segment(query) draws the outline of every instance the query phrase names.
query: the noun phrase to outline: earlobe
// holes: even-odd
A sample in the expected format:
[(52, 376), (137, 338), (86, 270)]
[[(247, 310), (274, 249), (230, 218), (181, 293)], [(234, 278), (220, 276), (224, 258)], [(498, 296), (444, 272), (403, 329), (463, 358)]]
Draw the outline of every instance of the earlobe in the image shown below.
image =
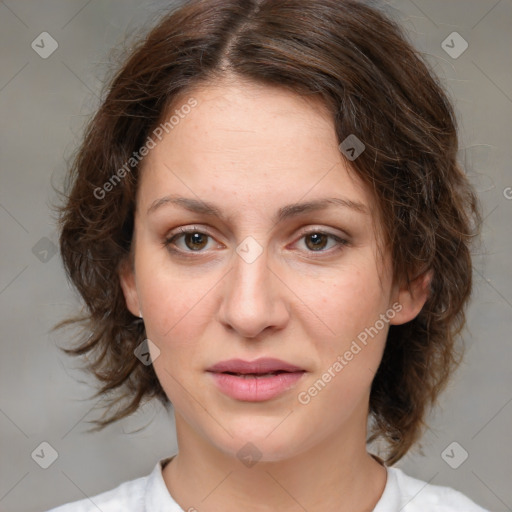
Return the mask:
[(396, 314), (390, 322), (390, 324), (397, 325), (403, 324), (412, 320), (419, 314), (430, 294), (430, 286), (433, 276), (433, 271), (431, 270), (416, 278), (410, 285), (410, 289), (405, 285), (397, 290), (395, 297), (395, 301), (399, 303), (402, 308)]
[(130, 260), (125, 260), (119, 265), (118, 274), (128, 310), (135, 316), (139, 317), (141, 315), (140, 311), (141, 311), (135, 280), (135, 274), (132, 266)]

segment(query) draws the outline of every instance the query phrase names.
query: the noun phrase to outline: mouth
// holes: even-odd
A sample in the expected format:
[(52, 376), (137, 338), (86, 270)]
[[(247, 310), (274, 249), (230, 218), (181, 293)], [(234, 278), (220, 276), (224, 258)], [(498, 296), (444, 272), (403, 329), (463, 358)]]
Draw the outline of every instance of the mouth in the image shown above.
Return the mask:
[(281, 370), (279, 370), (274, 372), (260, 373), (247, 373), (225, 372), (219, 372), (221, 373), (238, 377), (245, 378), (264, 378), (271, 377), (285, 373), (299, 373), (297, 372), (293, 372)]
[(254, 361), (247, 361), (240, 359), (232, 359), (220, 362), (207, 369), (207, 371), (218, 373), (225, 373), (237, 375), (259, 375), (274, 374), (288, 372), (297, 372), (306, 371), (300, 367), (279, 359), (271, 358), (260, 358)]
[(258, 402), (269, 400), (282, 394), (296, 385), (306, 372), (306, 370), (297, 366), (277, 359), (262, 358), (252, 362), (236, 359), (220, 362), (206, 370), (211, 374), (214, 382), (218, 389), (227, 396), (239, 401)]

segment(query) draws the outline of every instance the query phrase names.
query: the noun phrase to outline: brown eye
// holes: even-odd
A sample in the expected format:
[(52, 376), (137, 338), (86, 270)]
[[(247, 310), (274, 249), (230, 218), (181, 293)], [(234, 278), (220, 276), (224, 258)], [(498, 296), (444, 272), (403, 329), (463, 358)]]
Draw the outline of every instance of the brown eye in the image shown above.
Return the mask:
[(342, 249), (350, 243), (348, 241), (328, 232), (318, 231), (310, 231), (302, 234), (300, 241), (305, 247), (304, 251), (311, 253), (315, 252), (321, 255), (325, 253), (326, 255)]
[(183, 234), (185, 245), (190, 249), (194, 251), (200, 250), (204, 248), (207, 243), (208, 235), (202, 234), (204, 233), (195, 232), (193, 233), (187, 233)]
[[(322, 233), (312, 233), (305, 236), (306, 244), (307, 247), (312, 250), (315, 251), (324, 249), (328, 242), (329, 235)], [(312, 243), (308, 243), (309, 240)]]
[(206, 234), (193, 229), (185, 230), (187, 229), (181, 229), (179, 233), (172, 236), (165, 240), (164, 245), (170, 250), (175, 251), (175, 250), (183, 252), (200, 252), (207, 246), (210, 236)]

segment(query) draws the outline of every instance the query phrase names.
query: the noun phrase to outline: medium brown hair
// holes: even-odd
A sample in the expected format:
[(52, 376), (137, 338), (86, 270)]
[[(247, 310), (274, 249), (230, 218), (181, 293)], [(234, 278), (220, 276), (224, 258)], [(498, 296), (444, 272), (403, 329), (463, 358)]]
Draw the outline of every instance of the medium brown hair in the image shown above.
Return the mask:
[[(125, 165), (145, 143), (178, 97), (202, 84), (214, 83), (227, 73), (257, 83), (285, 88), (304, 97), (320, 98), (331, 114), (339, 143), (353, 134), (365, 144), (365, 152), (349, 163), (374, 196), (392, 260), (394, 282), (407, 283), (431, 270), (430, 296), (418, 316), (404, 325), (390, 326), (383, 358), (372, 384), (369, 407), (372, 422), (369, 440), (385, 438), (389, 448), (386, 460), (390, 465), (400, 459), (421, 436), (426, 415), (461, 358), (456, 341), (465, 323), (465, 309), (473, 286), (470, 243), (481, 225), (478, 199), (457, 162), (458, 139), (453, 107), (427, 62), (415, 51), (396, 22), (376, 8), (355, 0), (194, 0), (170, 11), (135, 47), (108, 86), (103, 102), (90, 122), (72, 164), (65, 203), (60, 209), (60, 248), (67, 275), (85, 301), (86, 314), (60, 323), (58, 327), (78, 322), (84, 325), (76, 347), (65, 350), (72, 355), (86, 354), (88, 369), (102, 382), (97, 395), (105, 397), (106, 412), (96, 423), (100, 428), (135, 411), (144, 399), (155, 397), (170, 405), (152, 367), (141, 364), (133, 352), (145, 337), (144, 325), (127, 310), (118, 275), (119, 265), (129, 257), (132, 242), (135, 202), (140, 164)], [(125, 172), (105, 194), (97, 192), (124, 166)]]

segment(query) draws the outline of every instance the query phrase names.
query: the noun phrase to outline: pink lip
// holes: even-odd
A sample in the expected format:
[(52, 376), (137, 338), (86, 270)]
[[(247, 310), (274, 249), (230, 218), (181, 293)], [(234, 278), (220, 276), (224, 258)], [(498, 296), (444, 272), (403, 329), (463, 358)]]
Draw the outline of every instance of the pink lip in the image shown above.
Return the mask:
[[(277, 359), (267, 358), (261, 358), (251, 362), (235, 359), (221, 362), (214, 365), (207, 370), (212, 376), (217, 387), (224, 393), (232, 398), (243, 401), (255, 402), (268, 400), (281, 394), (295, 385), (304, 375), (305, 370), (296, 366)], [(283, 372), (270, 376), (262, 376), (272, 372)], [(256, 374), (247, 377), (232, 374)]]
[(239, 359), (232, 359), (220, 362), (207, 369), (207, 371), (219, 373), (225, 372), (238, 373), (265, 373), (279, 371), (295, 372), (296, 371), (305, 371), (301, 368), (281, 360), (273, 358), (260, 358), (251, 362)]

